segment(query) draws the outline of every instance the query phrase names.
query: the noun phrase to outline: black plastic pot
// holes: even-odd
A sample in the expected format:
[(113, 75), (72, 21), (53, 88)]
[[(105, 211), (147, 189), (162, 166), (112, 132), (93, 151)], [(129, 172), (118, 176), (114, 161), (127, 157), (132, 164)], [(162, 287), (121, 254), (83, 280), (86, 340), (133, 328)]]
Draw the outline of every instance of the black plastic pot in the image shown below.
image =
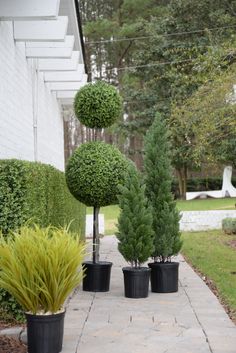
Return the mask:
[(129, 267), (124, 267), (122, 270), (124, 275), (124, 279), (125, 297), (132, 298), (144, 298), (148, 297), (149, 281), (150, 273), (150, 269), (146, 267), (143, 267), (139, 269), (137, 269)]
[(109, 291), (110, 285), (110, 278), (112, 262), (102, 262), (94, 263), (91, 261), (87, 261), (83, 263), (83, 266), (85, 270), (85, 276), (83, 279), (83, 290), (85, 291), (98, 292), (105, 292)]
[(177, 292), (178, 290), (178, 275), (179, 263), (177, 262), (169, 262), (163, 263), (155, 262), (153, 263), (149, 263), (148, 265), (151, 269), (151, 291), (153, 292), (162, 293), (166, 293)]
[(65, 311), (57, 314), (47, 315), (35, 315), (26, 313), (27, 327), (28, 353), (57, 353), (61, 352), (62, 348), (63, 337), (64, 329), (64, 321)]

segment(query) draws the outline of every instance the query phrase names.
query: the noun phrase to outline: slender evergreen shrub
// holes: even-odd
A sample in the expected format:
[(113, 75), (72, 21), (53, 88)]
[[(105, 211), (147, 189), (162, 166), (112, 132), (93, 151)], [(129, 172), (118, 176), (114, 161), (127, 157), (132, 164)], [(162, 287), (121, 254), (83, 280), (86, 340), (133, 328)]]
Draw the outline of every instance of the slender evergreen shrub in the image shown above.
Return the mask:
[(75, 97), (74, 104), (74, 111), (76, 116), (80, 121), (84, 125), (91, 128), (105, 128), (110, 126), (120, 117), (122, 109), (122, 103), (121, 98), (116, 88), (113, 86), (101, 81), (97, 81), (96, 83), (90, 83), (82, 87), (77, 93)]
[(118, 185), (123, 183), (128, 165), (128, 161), (116, 147), (105, 143), (97, 141), (83, 144), (75, 151), (69, 160), (66, 169), (66, 179), (68, 187), (73, 196), (88, 206), (100, 207), (118, 203), (117, 195), (119, 194)]
[(144, 159), (145, 173), (146, 195), (152, 207), (154, 238), (154, 250), (152, 254), (156, 262), (158, 260), (162, 262), (170, 261), (172, 256), (178, 253), (181, 247), (182, 243), (180, 239), (179, 222), (180, 216), (171, 192), (172, 174), (171, 167), (170, 148), (168, 140), (168, 132), (165, 123), (160, 115), (158, 114), (148, 132), (145, 139), (145, 157)]
[(222, 223), (222, 227), (223, 231), (227, 234), (236, 234), (236, 218), (227, 218), (223, 219)]
[(125, 259), (125, 260), (131, 264), (131, 267), (140, 268), (141, 264), (145, 262), (151, 255), (153, 251), (153, 235), (154, 235), (152, 227), (152, 215), (145, 193), (145, 186), (141, 184), (141, 178), (134, 166), (130, 166), (126, 176), (124, 185), (119, 185), (120, 194), (118, 197), (121, 211), (118, 220), (118, 231), (116, 235), (119, 241), (118, 245), (118, 249)]
[(50, 225), (57, 226), (63, 226), (71, 222), (70, 230), (75, 232), (80, 231), (84, 236), (85, 222), (85, 207), (74, 198), (67, 189), (64, 173), (49, 165), (39, 163), (23, 161), (12, 159), (0, 161), (0, 229), (5, 235), (11, 230), (16, 229), (30, 219), (42, 226), (46, 226)]

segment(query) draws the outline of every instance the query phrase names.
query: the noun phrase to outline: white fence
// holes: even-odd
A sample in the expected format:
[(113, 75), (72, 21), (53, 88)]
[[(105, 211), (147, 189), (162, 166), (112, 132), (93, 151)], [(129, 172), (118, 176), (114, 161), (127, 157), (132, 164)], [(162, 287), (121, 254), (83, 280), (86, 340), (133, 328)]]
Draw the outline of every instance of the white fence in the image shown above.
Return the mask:
[[(86, 238), (91, 238), (93, 235), (93, 215), (91, 214), (86, 216)], [(99, 214), (99, 234), (104, 234), (104, 214)]]
[(185, 211), (181, 212), (182, 216), (181, 220), (180, 221), (180, 229), (183, 231), (195, 231), (215, 229), (221, 229), (222, 224), (222, 220), (229, 217), (232, 218), (236, 218), (236, 210), (212, 210), (210, 211)]
[[(221, 229), (222, 225), (222, 220), (229, 217), (232, 218), (236, 218), (236, 210), (213, 210), (209, 211), (185, 211), (181, 212), (182, 217), (180, 221), (180, 231), (196, 231), (216, 229)], [(86, 215), (86, 237), (91, 239), (93, 232), (93, 215)], [(104, 214), (99, 214), (99, 233), (103, 235), (105, 230), (104, 223)]]

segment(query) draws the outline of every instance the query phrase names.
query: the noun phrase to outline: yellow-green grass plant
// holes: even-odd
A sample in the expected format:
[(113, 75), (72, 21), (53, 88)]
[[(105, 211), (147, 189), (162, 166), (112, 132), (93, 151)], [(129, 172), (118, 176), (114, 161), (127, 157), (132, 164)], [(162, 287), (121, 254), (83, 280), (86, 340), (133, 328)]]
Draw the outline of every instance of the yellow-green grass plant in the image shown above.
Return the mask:
[(81, 266), (85, 253), (85, 244), (79, 240), (79, 236), (74, 236), (65, 228), (57, 228), (50, 226), (46, 228), (41, 228), (34, 224), (32, 227), (24, 226), (7, 238), (0, 236), (0, 286), (9, 292), (23, 308), (27, 312), (34, 314), (52, 314), (64, 310), (63, 305), (66, 299), (73, 289), (79, 285), (83, 276), (83, 270)]

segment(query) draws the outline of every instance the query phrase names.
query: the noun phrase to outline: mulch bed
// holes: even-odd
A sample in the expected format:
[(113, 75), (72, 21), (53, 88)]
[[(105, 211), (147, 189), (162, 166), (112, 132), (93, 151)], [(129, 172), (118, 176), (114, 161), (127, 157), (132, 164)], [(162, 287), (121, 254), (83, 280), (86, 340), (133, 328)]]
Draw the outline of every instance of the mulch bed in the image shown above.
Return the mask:
[[(21, 342), (17, 339), (3, 335), (4, 336), (0, 336), (0, 353), (27, 353), (27, 346)], [(10, 322), (2, 320), (0, 320), (0, 330), (6, 329), (9, 328), (13, 327), (17, 324), (14, 322)], [(22, 323), (21, 326), (24, 326)]]
[[(14, 327), (15, 326), (24, 326), (24, 324), (18, 324), (17, 322), (13, 322), (5, 321), (0, 319), (0, 330), (1, 330)], [(1, 353), (1, 350), (0, 352)]]
[(236, 249), (236, 239), (232, 239), (234, 240), (230, 240), (227, 244), (231, 247), (235, 249)]
[(10, 337), (4, 336), (0, 336), (0, 352), (3, 353), (27, 353), (27, 346), (18, 340), (14, 339)]

